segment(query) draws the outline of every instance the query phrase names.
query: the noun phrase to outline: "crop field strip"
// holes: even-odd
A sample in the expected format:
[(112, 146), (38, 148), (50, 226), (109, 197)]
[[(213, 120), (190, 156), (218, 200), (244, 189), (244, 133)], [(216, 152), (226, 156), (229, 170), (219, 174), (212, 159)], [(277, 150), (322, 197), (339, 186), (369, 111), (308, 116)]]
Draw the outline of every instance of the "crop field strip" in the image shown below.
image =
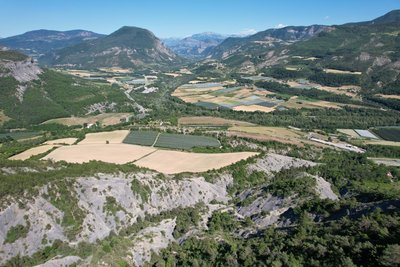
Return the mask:
[(377, 135), (383, 139), (387, 141), (389, 141), (400, 142), (400, 128), (395, 127), (391, 128), (387, 127), (389, 128), (381, 128), (373, 129), (373, 133)]
[(162, 133), (159, 137), (154, 147), (170, 148), (181, 149), (190, 149), (194, 147), (219, 147), (220, 145), (219, 141), (215, 138), (203, 136), (197, 136), (177, 134), (166, 134)]
[(129, 133), (123, 141), (123, 143), (130, 144), (142, 145), (147, 146), (152, 146), (157, 138), (158, 132), (152, 131), (133, 131)]
[(13, 138), (15, 140), (27, 139), (39, 136), (41, 134), (37, 132), (11, 132), (9, 133), (0, 133), (0, 138), (4, 138), (9, 137)]
[(153, 131), (133, 131), (124, 139), (123, 143), (130, 144), (138, 145), (151, 146), (162, 148), (183, 149), (190, 149), (194, 147), (219, 147), (220, 145), (219, 141), (213, 137), (201, 136), (188, 135), (178, 134), (160, 133)]

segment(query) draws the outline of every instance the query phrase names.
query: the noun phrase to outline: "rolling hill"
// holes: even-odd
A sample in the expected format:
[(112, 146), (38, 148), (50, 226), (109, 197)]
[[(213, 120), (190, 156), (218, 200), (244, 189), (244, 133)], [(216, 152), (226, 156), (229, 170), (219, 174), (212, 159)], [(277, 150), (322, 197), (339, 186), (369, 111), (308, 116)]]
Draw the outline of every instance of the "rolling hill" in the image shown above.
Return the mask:
[(102, 67), (120, 67), (124, 68), (169, 65), (180, 61), (180, 58), (174, 54), (171, 50), (167, 49), (155, 35), (149, 31), (141, 28), (125, 26), (107, 36), (93, 40), (87, 41), (77, 45), (68, 47), (55, 52), (55, 53), (44, 58), (42, 62), (50, 65), (63, 66), (88, 69)]

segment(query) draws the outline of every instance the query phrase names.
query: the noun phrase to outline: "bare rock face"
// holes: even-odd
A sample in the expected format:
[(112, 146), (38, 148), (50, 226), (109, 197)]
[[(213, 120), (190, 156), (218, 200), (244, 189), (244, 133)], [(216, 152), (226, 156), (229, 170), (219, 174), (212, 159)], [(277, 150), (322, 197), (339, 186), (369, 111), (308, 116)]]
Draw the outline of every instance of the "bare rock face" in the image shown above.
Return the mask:
[(175, 219), (168, 219), (161, 221), (157, 226), (148, 227), (141, 231), (139, 233), (134, 239), (134, 245), (131, 249), (131, 254), (133, 255), (128, 258), (128, 262), (133, 262), (137, 266), (143, 266), (145, 262), (150, 261), (152, 252), (156, 253), (165, 248), (170, 244), (168, 243), (175, 241), (175, 240), (172, 234), (176, 225)]
[(248, 166), (249, 171), (262, 171), (268, 174), (281, 171), (283, 169), (297, 168), (305, 166), (315, 166), (318, 164), (313, 162), (282, 155), (277, 154), (273, 153), (268, 153), (264, 158), (258, 159), (256, 163)]
[(39, 79), (39, 75), (44, 71), (37, 65), (29, 60), (24, 61), (6, 61), (0, 62), (0, 71), (1, 69), (0, 77), (6, 77), (11, 76), (15, 78), (20, 84), (17, 86), (15, 95), (21, 103), (22, 101), (27, 87), (26, 83), (35, 80)]
[[(5, 263), (12, 258), (18, 255), (23, 256), (29, 256), (49, 245), (53, 244), (56, 239), (66, 242), (73, 246), (82, 241), (93, 243), (106, 237), (112, 232), (118, 233), (122, 229), (137, 222), (137, 218), (144, 218), (146, 214), (156, 215), (163, 211), (193, 206), (200, 202), (208, 204), (213, 200), (226, 203), (230, 199), (227, 192), (227, 187), (232, 181), (232, 177), (228, 175), (223, 175), (214, 183), (206, 182), (202, 176), (179, 180), (174, 180), (167, 177), (159, 178), (156, 173), (147, 172), (145, 173), (122, 174), (114, 175), (98, 174), (92, 177), (80, 178), (73, 181), (71, 200), (76, 199), (77, 209), (82, 210), (83, 218), (77, 235), (72, 238), (67, 235), (67, 226), (63, 225), (64, 211), (52, 204), (49, 194), (58, 188), (47, 185), (41, 188), (37, 196), (24, 199), (9, 199), (11, 204), (4, 207), (0, 210), (0, 265)], [(143, 256), (135, 256), (135, 261), (138, 265), (149, 259), (150, 251), (156, 248), (149, 244), (148, 246), (141, 246)], [(9, 232), (17, 227), (22, 227), (26, 233), (19, 236), (14, 240), (8, 240)], [(166, 246), (171, 237), (166, 230), (166, 236), (158, 236), (160, 243)], [(171, 228), (174, 222), (168, 220), (162, 228)], [(55, 266), (59, 261), (49, 261), (46, 266)], [(154, 232), (154, 229), (148, 229), (149, 232)], [(163, 246), (157, 246), (160, 250)], [(56, 198), (60, 197), (57, 192)]]
[(331, 187), (331, 184), (328, 182), (323, 178), (319, 176), (314, 176), (316, 180), (316, 189), (317, 193), (320, 197), (322, 199), (338, 200), (338, 196), (334, 193)]
[(42, 70), (37, 64), (33, 63), (29, 60), (25, 61), (11, 62), (4, 63), (3, 67), (10, 70), (10, 75), (12, 76), (18, 81), (22, 83), (25, 83), (30, 81), (39, 79), (38, 75), (42, 73), (43, 72)]
[(60, 256), (57, 256), (43, 264), (41, 264), (34, 267), (52, 267), (69, 266), (75, 264), (83, 259), (79, 258), (81, 257), (73, 256), (68, 256), (64, 257)]
[(256, 216), (254, 221), (257, 226), (264, 228), (271, 225), (276, 224), (279, 220), (281, 215), (285, 212), (291, 207), (293, 206), (294, 202), (291, 197), (287, 198), (283, 198), (277, 197), (270, 195), (266, 197), (259, 197), (253, 201), (249, 206), (241, 207), (237, 210), (239, 214), (246, 217), (251, 217), (255, 215), (259, 215), (261, 213), (265, 213), (265, 216)]
[[(22, 208), (15, 202), (0, 212), (0, 264), (4, 264), (9, 259), (19, 254), (22, 255), (31, 255), (43, 247), (55, 241), (56, 240), (67, 241), (67, 239), (64, 235), (64, 230), (57, 222), (61, 220), (63, 216), (63, 212), (59, 210), (41, 196), (40, 196), (31, 201), (26, 201), (26, 207)], [(26, 235), (12, 242), (7, 242), (7, 236), (10, 230), (19, 226), (23, 226), (27, 231)]]

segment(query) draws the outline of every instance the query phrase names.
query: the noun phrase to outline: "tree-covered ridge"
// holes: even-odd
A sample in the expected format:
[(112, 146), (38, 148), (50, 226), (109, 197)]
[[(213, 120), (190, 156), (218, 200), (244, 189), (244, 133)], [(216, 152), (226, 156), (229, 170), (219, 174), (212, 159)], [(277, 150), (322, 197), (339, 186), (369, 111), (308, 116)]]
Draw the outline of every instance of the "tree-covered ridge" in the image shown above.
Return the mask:
[(132, 109), (126, 97), (120, 89), (110, 85), (104, 84), (97, 84), (50, 70), (45, 70), (43, 74), (39, 75), (40, 79), (23, 85), (26, 86), (22, 103), (16, 96), (16, 89), (21, 84), (12, 77), (0, 77), (0, 82), (2, 85), (2, 92), (3, 96), (0, 101), (0, 107), (8, 117), (13, 118), (4, 126), (9, 128), (13, 127), (26, 126), (43, 122), (51, 118), (66, 117), (73, 115), (84, 115), (90, 111), (89, 107), (94, 104), (98, 103), (106, 105), (107, 104), (115, 103), (115, 110), (131, 111)]

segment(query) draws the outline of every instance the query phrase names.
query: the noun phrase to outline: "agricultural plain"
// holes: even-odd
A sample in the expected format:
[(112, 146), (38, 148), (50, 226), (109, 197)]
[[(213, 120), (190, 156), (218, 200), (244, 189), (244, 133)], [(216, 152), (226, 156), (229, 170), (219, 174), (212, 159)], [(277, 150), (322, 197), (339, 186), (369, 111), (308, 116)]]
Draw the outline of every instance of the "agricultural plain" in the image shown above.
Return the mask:
[[(10, 158), (12, 160), (25, 160), (31, 157), (54, 150), (42, 158), (43, 160), (62, 161), (73, 163), (83, 163), (95, 160), (109, 163), (120, 164), (132, 163), (138, 166), (149, 168), (163, 173), (170, 174), (185, 172), (201, 172), (213, 169), (218, 169), (259, 154), (252, 152), (222, 153), (194, 153), (170, 150), (164, 149), (160, 149), (154, 146), (169, 148), (180, 149), (188, 149), (199, 146), (220, 146), (219, 141), (215, 138), (204, 136), (193, 136), (189, 135), (160, 133), (149, 131), (138, 131), (130, 132), (127, 130), (118, 130), (120, 131), (93, 133), (87, 134), (84, 140), (75, 145), (77, 138), (66, 138), (47, 141), (43, 145), (29, 149)], [(141, 143), (143, 145), (136, 145), (131, 143)], [(128, 141), (129, 143), (122, 143)]]
[(265, 90), (254, 87), (237, 86), (235, 87), (226, 87), (221, 83), (196, 83), (194, 84), (186, 84), (179, 87), (173, 92), (172, 96), (178, 97), (185, 102), (190, 103), (211, 109), (222, 108), (252, 112), (256, 111), (265, 112), (270, 112), (274, 110), (277, 105), (283, 101), (268, 97), (269, 92)]

